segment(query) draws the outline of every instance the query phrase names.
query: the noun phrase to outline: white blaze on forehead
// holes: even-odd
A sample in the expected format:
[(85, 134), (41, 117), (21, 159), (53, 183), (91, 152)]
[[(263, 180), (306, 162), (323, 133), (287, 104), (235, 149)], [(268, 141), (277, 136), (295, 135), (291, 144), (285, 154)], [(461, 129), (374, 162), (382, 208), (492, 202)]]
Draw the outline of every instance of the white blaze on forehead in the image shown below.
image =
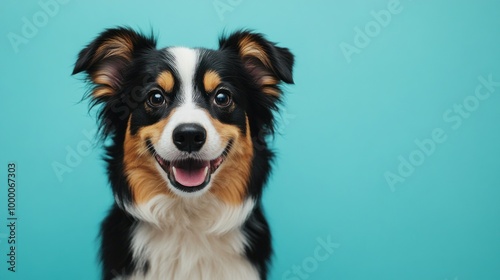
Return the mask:
[(198, 60), (198, 52), (193, 49), (182, 47), (175, 47), (173, 48), (169, 48), (168, 51), (173, 56), (176, 70), (178, 72), (181, 86), (181, 99), (183, 104), (193, 105), (194, 77)]

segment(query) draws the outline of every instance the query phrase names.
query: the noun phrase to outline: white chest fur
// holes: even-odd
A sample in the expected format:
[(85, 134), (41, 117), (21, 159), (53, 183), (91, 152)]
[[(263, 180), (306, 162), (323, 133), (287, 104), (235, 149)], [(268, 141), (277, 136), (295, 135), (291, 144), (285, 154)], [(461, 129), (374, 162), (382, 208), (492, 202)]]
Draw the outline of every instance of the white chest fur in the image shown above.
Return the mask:
[(244, 250), (246, 239), (241, 230), (241, 226), (247, 218), (254, 205), (253, 200), (249, 199), (239, 206), (230, 206), (223, 204), (214, 197), (209, 198), (186, 200), (176, 200), (163, 196), (158, 196), (146, 204), (129, 210), (136, 216), (146, 221), (138, 224), (134, 231), (132, 242), (133, 255), (134, 259), (140, 266), (148, 261), (149, 269), (145, 276), (141, 271), (133, 275), (130, 280), (148, 279), (155, 280), (163, 279), (176, 280), (259, 280), (259, 275), (256, 269), (245, 257)]

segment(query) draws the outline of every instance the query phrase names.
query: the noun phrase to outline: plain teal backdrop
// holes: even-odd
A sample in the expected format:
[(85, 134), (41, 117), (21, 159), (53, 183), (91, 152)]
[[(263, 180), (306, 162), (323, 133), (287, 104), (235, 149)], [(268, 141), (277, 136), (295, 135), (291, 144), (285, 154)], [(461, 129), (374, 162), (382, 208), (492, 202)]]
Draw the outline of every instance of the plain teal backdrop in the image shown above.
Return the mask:
[[(290, 48), (296, 56), (295, 85), (287, 87), (286, 100), (274, 146), (278, 155), (274, 174), (265, 193), (264, 203), (274, 236), (275, 253), (270, 280), (298, 279), (341, 280), (373, 279), (390, 280), (459, 280), (500, 279), (500, 1), (350, 0), (322, 1), (207, 0), (201, 1), (98, 1), (56, 0), (26, 1), (2, 0), (0, 11), (0, 279), (70, 279), (83, 280), (98, 279), (99, 269), (96, 259), (98, 225), (113, 201), (100, 158), (102, 152), (92, 137), (96, 129), (94, 114), (87, 114), (88, 102), (79, 102), (85, 91), (81, 78), (70, 76), (78, 51), (104, 28), (126, 25), (148, 32), (152, 27), (159, 38), (159, 46), (175, 45), (217, 47), (217, 37), (223, 32), (245, 27), (264, 33), (272, 40)], [(7, 165), (10, 161), (17, 163), (17, 259), (15, 273), (8, 271), (7, 184)], [(334, 243), (318, 256), (322, 243)]]

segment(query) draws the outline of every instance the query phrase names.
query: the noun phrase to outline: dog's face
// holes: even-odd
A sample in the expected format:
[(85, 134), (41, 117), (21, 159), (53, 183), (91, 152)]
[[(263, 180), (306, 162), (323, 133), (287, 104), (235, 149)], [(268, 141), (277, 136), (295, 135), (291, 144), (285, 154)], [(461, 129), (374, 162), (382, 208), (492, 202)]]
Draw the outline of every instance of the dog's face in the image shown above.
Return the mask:
[(188, 198), (210, 192), (224, 202), (231, 204), (240, 204), (248, 193), (248, 184), (251, 179), (252, 163), (256, 153), (254, 147), (256, 141), (260, 141), (273, 124), (272, 110), (276, 109), (281, 93), (279, 86), (281, 82), (292, 83), (293, 57), (289, 51), (265, 40), (261, 35), (243, 31), (219, 40), (220, 48), (215, 50), (174, 47), (156, 49), (154, 39), (145, 37), (128, 29), (112, 29), (103, 33), (80, 53), (74, 73), (85, 71), (93, 86), (91, 95), (95, 103), (103, 103), (101, 115), (104, 134), (113, 134), (123, 152), (122, 169), (130, 190), (132, 200), (137, 203), (143, 203), (160, 194), (178, 198)]
[[(147, 189), (141, 188), (138, 200), (148, 200), (156, 191), (171, 192), (181, 197), (198, 196), (211, 189), (227, 201), (236, 202), (243, 197), (249, 174), (251, 161), (253, 154), (252, 143), (246, 111), (247, 100), (243, 86), (238, 84), (237, 78), (234, 74), (236, 69), (228, 55), (213, 51), (182, 48), (168, 48), (154, 52), (154, 65), (144, 65), (139, 73), (133, 74), (145, 80), (152, 77), (139, 95), (141, 102), (130, 114), (125, 143), (125, 168), (130, 181), (139, 180), (150, 180), (145, 177), (158, 177), (159, 183), (146, 184), (152, 186)], [(235, 179), (240, 181), (231, 183)], [(144, 185), (139, 183), (130, 185)]]

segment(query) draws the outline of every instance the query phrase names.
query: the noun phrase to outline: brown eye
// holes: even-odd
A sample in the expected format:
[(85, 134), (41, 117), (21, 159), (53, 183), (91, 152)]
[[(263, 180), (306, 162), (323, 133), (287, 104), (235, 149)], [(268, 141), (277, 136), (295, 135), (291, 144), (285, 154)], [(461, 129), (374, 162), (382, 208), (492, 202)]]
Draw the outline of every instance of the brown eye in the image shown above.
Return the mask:
[(147, 101), (149, 106), (154, 107), (159, 107), (165, 104), (166, 102), (165, 98), (163, 94), (160, 90), (156, 89), (152, 89), (154, 90), (150, 91), (149, 96)]
[(229, 90), (225, 88), (219, 88), (216, 92), (214, 96), (214, 102), (217, 106), (222, 107), (226, 107), (230, 105), (232, 103), (231, 94)]

